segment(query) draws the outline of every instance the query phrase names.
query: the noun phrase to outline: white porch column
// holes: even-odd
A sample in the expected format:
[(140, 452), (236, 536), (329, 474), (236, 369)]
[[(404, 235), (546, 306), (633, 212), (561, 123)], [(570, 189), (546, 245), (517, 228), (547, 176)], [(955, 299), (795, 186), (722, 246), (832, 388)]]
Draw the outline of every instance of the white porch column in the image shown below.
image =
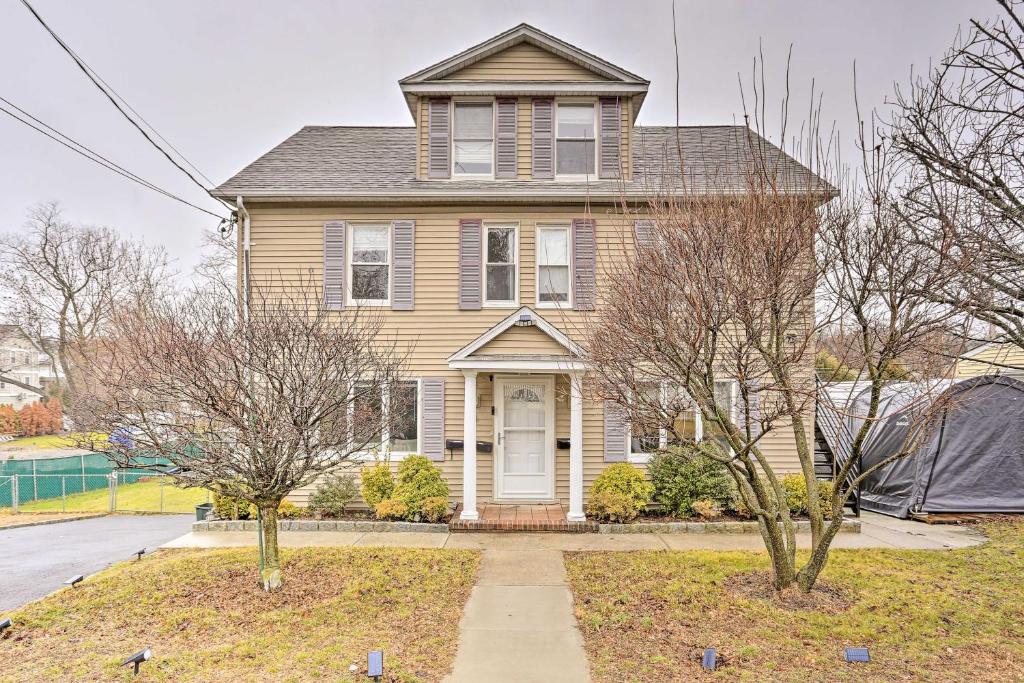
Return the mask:
[(476, 430), (477, 395), (477, 370), (463, 370), (464, 378), (464, 437), (463, 488), (463, 505), (461, 515), (462, 520), (478, 520), (477, 501), (477, 483), (476, 450), (477, 435)]
[(570, 438), (569, 461), (569, 510), (566, 517), (568, 521), (584, 521), (585, 517), (583, 505), (583, 400), (582, 391), (583, 373), (571, 373), (570, 378)]

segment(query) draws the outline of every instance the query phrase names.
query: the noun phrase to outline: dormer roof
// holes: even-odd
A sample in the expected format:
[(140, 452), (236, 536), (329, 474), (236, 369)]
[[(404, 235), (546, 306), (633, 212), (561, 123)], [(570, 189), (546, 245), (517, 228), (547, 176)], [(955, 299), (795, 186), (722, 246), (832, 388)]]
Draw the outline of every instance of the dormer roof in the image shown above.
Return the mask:
[[(413, 114), (417, 97), (427, 95), (548, 95), (557, 96), (572, 95), (589, 96), (612, 95), (635, 96), (634, 117), (650, 84), (646, 79), (527, 24), (523, 23), (457, 54), (401, 79), (399, 83)], [(548, 53), (578, 68), (567, 70), (564, 80), (527, 78), (519, 79), (492, 79), (461, 77), (460, 72), (468, 74), (468, 68), (503, 52), (524, 44)]]

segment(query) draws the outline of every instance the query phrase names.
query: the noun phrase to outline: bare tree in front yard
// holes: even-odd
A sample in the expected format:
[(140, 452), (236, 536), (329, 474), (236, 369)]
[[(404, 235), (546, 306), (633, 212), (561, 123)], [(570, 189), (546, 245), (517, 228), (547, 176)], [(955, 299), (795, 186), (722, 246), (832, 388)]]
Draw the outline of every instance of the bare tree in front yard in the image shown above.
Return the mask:
[[(49, 202), (33, 208), (23, 231), (0, 236), (0, 289), (3, 293), (2, 318), (17, 325), (39, 346), (48, 352), (63, 375), (67, 390), (66, 403), (72, 403), (80, 389), (81, 380), (76, 353), (92, 345), (102, 335), (117, 308), (155, 296), (165, 286), (168, 277), (167, 258), (162, 248), (148, 246), (122, 237), (110, 228), (75, 225), (63, 219), (58, 205)], [(45, 397), (46, 391), (1, 374), (0, 380)]]
[(181, 485), (206, 487), (250, 502), (259, 508), (265, 542), (265, 568), (260, 580), (268, 591), (281, 585), (277, 531), (277, 509), (284, 497), (342, 465), (353, 454), (378, 445), (386, 422), (399, 419), (402, 406), (381, 409), (381, 399), (401, 376), (404, 358), (382, 332), (380, 317), (354, 307), (340, 312), (326, 310), (319, 291), (308, 285), (256, 289), (244, 311), (223, 288), (211, 287), (167, 299), (158, 299), (115, 316), (112, 332), (89, 366), (94, 380), (102, 380), (109, 390), (77, 406), (75, 417), (90, 429), (116, 435), (104, 449), (120, 467), (148, 467), (153, 455), (163, 456), (177, 468), (171, 472)]

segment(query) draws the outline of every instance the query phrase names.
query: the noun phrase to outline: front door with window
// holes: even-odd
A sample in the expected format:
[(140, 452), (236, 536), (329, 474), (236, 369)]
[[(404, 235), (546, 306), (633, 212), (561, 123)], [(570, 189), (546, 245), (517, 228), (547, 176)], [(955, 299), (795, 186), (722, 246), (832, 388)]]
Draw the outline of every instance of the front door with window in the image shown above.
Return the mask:
[(554, 377), (518, 378), (509, 377), (495, 379), (495, 490), (497, 499), (526, 499), (549, 500), (554, 498)]

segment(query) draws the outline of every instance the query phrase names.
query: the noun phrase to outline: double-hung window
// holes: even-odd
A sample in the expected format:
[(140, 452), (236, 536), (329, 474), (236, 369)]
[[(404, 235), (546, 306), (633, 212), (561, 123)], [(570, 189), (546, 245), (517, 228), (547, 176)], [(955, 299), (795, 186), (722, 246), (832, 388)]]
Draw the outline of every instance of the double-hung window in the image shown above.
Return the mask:
[(595, 108), (593, 104), (559, 104), (557, 108), (556, 121), (556, 175), (565, 176), (591, 176), (595, 174), (596, 164)]
[[(703, 420), (697, 407), (683, 390), (675, 390), (666, 382), (653, 382), (641, 386), (636, 395), (637, 412), (651, 415), (652, 419), (646, 421), (634, 420), (630, 425), (630, 462), (646, 463), (654, 453), (671, 445), (688, 441), (695, 442), (707, 439), (718, 441), (727, 452), (729, 447), (719, 426), (713, 422)], [(734, 380), (717, 380), (715, 384), (715, 401), (733, 420), (737, 419), (737, 386)]]
[(570, 303), (571, 282), (570, 269), (570, 227), (565, 225), (539, 225), (537, 237), (537, 288), (539, 305), (557, 305)]
[(496, 306), (514, 306), (518, 300), (518, 261), (517, 226), (513, 224), (484, 224), (485, 245), (483, 249), (485, 289), (484, 304)]
[(494, 135), (493, 106), (490, 102), (455, 102), (454, 108), (453, 151), (453, 174), (458, 175), (491, 176), (493, 172), (493, 139)]
[(390, 237), (390, 224), (372, 224), (352, 223), (350, 229), (349, 242), (349, 303), (355, 305), (388, 305), (390, 296), (390, 268), (391, 260)]
[(414, 380), (400, 382), (384, 387), (361, 383), (355, 386), (349, 421), (355, 446), (362, 445), (362, 450), (368, 452), (376, 450), (386, 452), (393, 456), (419, 452), (419, 382)]

